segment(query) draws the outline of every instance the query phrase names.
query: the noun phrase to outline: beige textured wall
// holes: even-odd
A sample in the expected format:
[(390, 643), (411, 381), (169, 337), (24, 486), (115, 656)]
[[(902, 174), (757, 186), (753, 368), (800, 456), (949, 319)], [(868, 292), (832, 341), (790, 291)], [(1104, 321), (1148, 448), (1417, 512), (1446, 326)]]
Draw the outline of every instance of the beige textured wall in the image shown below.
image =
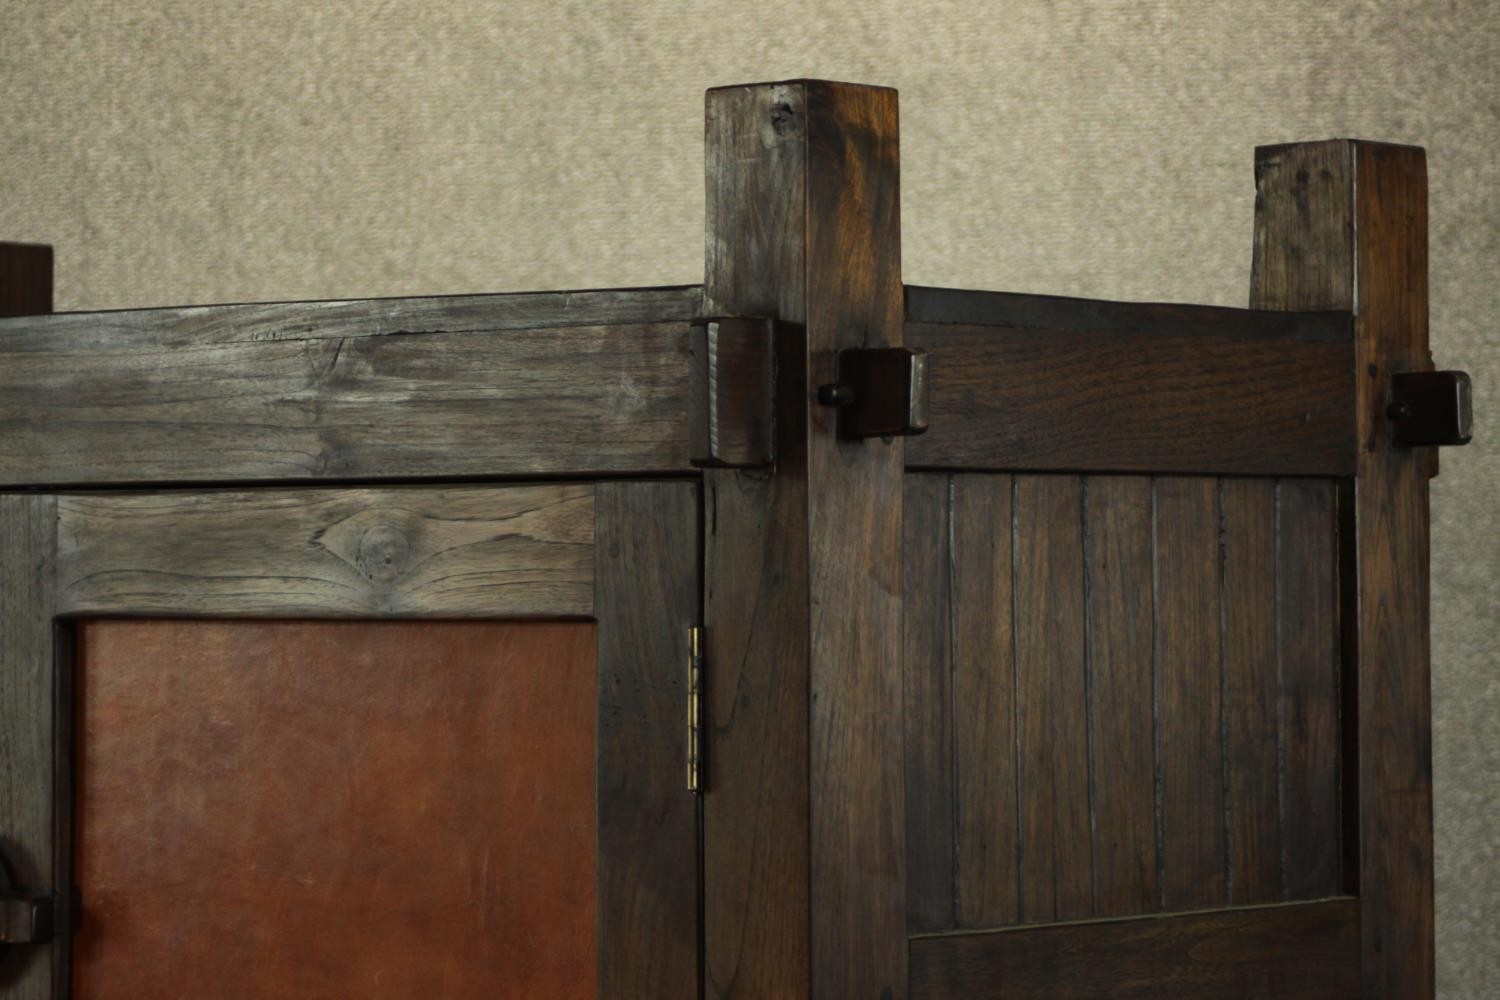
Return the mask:
[(902, 93), (904, 276), (911, 283), (1242, 305), (1246, 299), (1252, 211), (1252, 145), (1346, 134), (1426, 145), (1431, 179), (1433, 345), (1438, 362), (1472, 371), (1479, 403), (1478, 443), (1446, 454), (1434, 494), (1434, 676), (1439, 979), (1445, 999), (1492, 997), (1500, 986), (1500, 670), (1496, 667), (1500, 531), (1494, 498), (1500, 470), (1500, 3), (1240, 0), (961, 3), (950, 0), (598, 4), (571, 0), (227, 3), (223, 0), (7, 0), (0, 22), (0, 236), (57, 244), (61, 310), (220, 301), (684, 283), (702, 280), (702, 90), (711, 85), (808, 75), (893, 85)]

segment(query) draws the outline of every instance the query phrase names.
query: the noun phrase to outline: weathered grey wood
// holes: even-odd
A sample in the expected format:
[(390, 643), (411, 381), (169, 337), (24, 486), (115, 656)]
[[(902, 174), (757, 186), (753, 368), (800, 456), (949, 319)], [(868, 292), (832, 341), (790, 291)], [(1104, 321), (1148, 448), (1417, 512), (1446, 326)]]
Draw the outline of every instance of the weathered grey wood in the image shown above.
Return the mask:
[(712, 696), (714, 740), (706, 809), (708, 990), (712, 996), (903, 997), (907, 989), (901, 640), (902, 442), (836, 440), (834, 409), (810, 405), (818, 386), (835, 381), (838, 349), (902, 345), (896, 97), (889, 89), (810, 81), (710, 90), (707, 109), (707, 252), (705, 315), (768, 315), (799, 327), (778, 344), (778, 462), (775, 476), (711, 472), (708, 601), (710, 662), (733, 662), (735, 689)]
[(593, 612), (594, 487), (590, 485), (541, 485), (509, 488), (480, 487), (66, 495), (58, 500), (57, 606), (60, 613), (77, 615), (122, 613), (250, 617), (393, 617), (432, 615), (444, 617), (590, 616)]
[(1354, 312), (1357, 384), (1354, 411), (1359, 449), (1344, 545), (1349, 552), (1343, 610), (1345, 677), (1357, 685), (1355, 696), (1343, 703), (1355, 707), (1358, 787), (1358, 890), (1361, 908), (1362, 996), (1368, 1000), (1427, 1000), (1435, 993), (1430, 702), (1428, 477), (1433, 449), (1395, 449), (1385, 409), (1392, 373), (1429, 369), (1427, 187), (1425, 155), (1420, 148), (1341, 140), (1259, 148), (1256, 152), (1256, 210), (1251, 305), (1277, 309), (1337, 308)]
[(598, 789), (598, 866), (599, 997), (645, 997), (678, 1000), (699, 1000), (699, 892), (697, 803), (684, 787), (686, 684), (689, 628), (697, 623), (699, 598), (699, 508), (697, 483), (681, 482), (608, 482), (597, 485), (596, 612), (599, 644)]
[[(34, 892), (52, 891), (61, 860), (54, 854), (54, 690), (56, 682), (51, 572), (54, 563), (55, 501), (49, 496), (0, 494), (0, 850), (11, 868), (9, 874), (21, 888)], [(55, 949), (44, 944), (6, 955), (0, 970), (0, 993), (21, 1000), (51, 1000)]]
[(161, 484), (217, 481), (334, 480), (687, 471), (687, 319), (696, 288), (645, 291), (191, 308), (177, 310), (75, 314), (0, 322), (0, 485)]

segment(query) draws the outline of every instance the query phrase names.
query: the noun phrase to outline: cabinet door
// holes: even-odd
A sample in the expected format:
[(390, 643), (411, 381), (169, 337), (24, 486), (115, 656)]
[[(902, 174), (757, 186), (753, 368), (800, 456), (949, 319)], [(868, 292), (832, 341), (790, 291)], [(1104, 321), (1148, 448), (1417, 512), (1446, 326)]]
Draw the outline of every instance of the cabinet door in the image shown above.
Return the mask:
[(528, 486), (6, 496), (0, 502), (9, 547), (3, 625), (6, 814), (4, 851), (15, 886), (53, 909), (52, 943), (8, 948), (3, 969), (6, 996), (465, 997), (698, 997), (698, 831), (695, 799), (685, 786), (688, 655), (699, 595), (697, 485), (685, 481)]

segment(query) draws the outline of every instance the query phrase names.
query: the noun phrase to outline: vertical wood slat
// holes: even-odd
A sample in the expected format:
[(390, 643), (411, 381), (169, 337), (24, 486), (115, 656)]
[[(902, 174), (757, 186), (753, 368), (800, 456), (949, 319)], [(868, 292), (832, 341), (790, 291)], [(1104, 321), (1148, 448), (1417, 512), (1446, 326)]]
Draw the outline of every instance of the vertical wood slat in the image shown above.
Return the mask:
[(1429, 369), (1426, 154), (1420, 148), (1342, 140), (1257, 148), (1255, 230), (1250, 305), (1259, 309), (1351, 309), (1355, 317), (1357, 463), (1345, 544), (1353, 549), (1343, 608), (1356, 710), (1359, 850), (1358, 885), (1361, 904), (1362, 995), (1370, 1000), (1431, 998), (1435, 993), (1431, 768), (1428, 478), (1432, 449), (1396, 450), (1384, 411), (1392, 372)]
[(606, 997), (645, 996), (694, 1000), (699, 996), (699, 880), (693, 860), (699, 847), (697, 805), (684, 786), (686, 687), (689, 629), (698, 620), (698, 489), (691, 482), (602, 482), (596, 487), (595, 572), (599, 692), (597, 749), (599, 996)]
[(1084, 645), (1083, 564), (1080, 479), (1073, 476), (1016, 476), (1012, 509), (1018, 789), (1021, 872), (1021, 919), (1026, 922), (1076, 919), (1093, 913)]
[(1017, 799), (1012, 564), (1012, 482), (1009, 476), (958, 474), (952, 478), (951, 530), (948, 537), (952, 617), (953, 704), (956, 765), (956, 926), (1001, 926), (1019, 919), (1019, 865), (1017, 817), (1022, 813)]
[[(51, 575), (55, 562), (55, 500), (35, 495), (0, 495), (0, 646), (0, 842), (19, 886), (35, 892), (70, 883), (71, 858), (54, 850), (54, 825), (69, 816), (68, 784), (54, 762), (57, 683), (55, 657)], [(0, 242), (0, 318), (50, 314), (53, 308), (53, 252), (50, 246)], [(18, 950), (0, 968), (0, 988), (19, 1000), (51, 998), (53, 981), (66, 970), (68, 947), (66, 943)], [(66, 921), (69, 907), (64, 898), (58, 916)]]
[(1278, 484), (1277, 537), (1280, 692), (1284, 758), (1283, 855), (1286, 899), (1303, 899), (1337, 892), (1342, 872), (1340, 799), (1339, 662), (1336, 577), (1327, 570), (1336, 563), (1337, 530), (1333, 487), (1328, 481), (1284, 480)]
[[(54, 852), (55, 808), (65, 817), (68, 804), (54, 800), (55, 783), (60, 772), (55, 758), (54, 705), (56, 682), (51, 574), (55, 561), (55, 499), (47, 495), (0, 495), (0, 558), (5, 566), (0, 582), (0, 842), (18, 887), (31, 892), (49, 891), (68, 874), (69, 859)], [(24, 1000), (51, 998), (53, 978), (63, 972), (58, 946), (29, 946), (15, 949), (0, 969), (5, 996)]]
[(810, 406), (817, 386), (835, 381), (838, 349), (901, 345), (902, 333), (896, 92), (813, 80), (710, 90), (707, 99), (707, 251), (703, 311), (710, 315), (769, 315), (793, 328), (778, 346), (778, 464), (775, 476), (716, 470), (705, 473), (715, 527), (708, 537), (708, 657), (733, 673), (711, 682), (709, 722), (715, 734), (705, 806), (708, 989), (712, 996), (905, 996), (906, 872), (901, 643), (902, 441), (837, 441), (832, 409)]
[(938, 474), (906, 475), (903, 536), (903, 651), (908, 873), (908, 929), (914, 933), (946, 930), (954, 926), (958, 885), (955, 736), (950, 581), (950, 476)]
[(1219, 578), (1217, 553), (1218, 501), (1216, 480), (1193, 477), (1155, 479), (1155, 642), (1160, 817), (1161, 899), (1163, 909), (1173, 911), (1221, 905), (1227, 896), (1222, 758)]
[(1152, 540), (1152, 489), (1149, 477), (1092, 477), (1086, 479), (1085, 524), (1088, 657), (1094, 801), (1094, 874), (1098, 914), (1112, 916), (1156, 912), (1160, 900), (1157, 865), (1154, 759)]
[[(1282, 825), (1277, 628), (1278, 621), (1276, 487), (1273, 480), (1225, 479), (1219, 483), (1221, 511), (1222, 664), (1225, 674), (1226, 742), (1230, 855), (1228, 901), (1235, 904), (1266, 903), (1282, 899)], [(1334, 563), (1306, 567), (1326, 580), (1332, 579)], [(1323, 664), (1329, 671), (1336, 669), (1336, 659)]]

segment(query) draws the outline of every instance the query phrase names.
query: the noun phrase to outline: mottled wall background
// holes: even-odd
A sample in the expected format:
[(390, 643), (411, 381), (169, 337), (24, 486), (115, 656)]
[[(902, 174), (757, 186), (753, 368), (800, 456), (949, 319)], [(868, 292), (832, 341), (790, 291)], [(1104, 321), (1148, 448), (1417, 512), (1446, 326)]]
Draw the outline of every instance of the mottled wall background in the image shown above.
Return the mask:
[(608, 4), (575, 0), (392, 0), (240, 3), (222, 0), (8, 0), (0, 27), (0, 237), (56, 244), (60, 310), (241, 300), (440, 293), (699, 282), (702, 264), (702, 90), (712, 85), (809, 75), (892, 85), (902, 92), (904, 274), (907, 282), (1094, 296), (1244, 305), (1249, 279), (1254, 144), (1344, 135), (1416, 143), (1430, 151), (1433, 344), (1437, 362), (1473, 372), (1480, 416), (1477, 443), (1445, 454), (1434, 492), (1433, 614), (1439, 981), (1445, 999), (1493, 997), (1500, 971), (1500, 668), (1496, 637), (1500, 599), (1500, 67), (1500, 4), (1495, 0), (1260, 2), (1210, 0), (729, 2)]

